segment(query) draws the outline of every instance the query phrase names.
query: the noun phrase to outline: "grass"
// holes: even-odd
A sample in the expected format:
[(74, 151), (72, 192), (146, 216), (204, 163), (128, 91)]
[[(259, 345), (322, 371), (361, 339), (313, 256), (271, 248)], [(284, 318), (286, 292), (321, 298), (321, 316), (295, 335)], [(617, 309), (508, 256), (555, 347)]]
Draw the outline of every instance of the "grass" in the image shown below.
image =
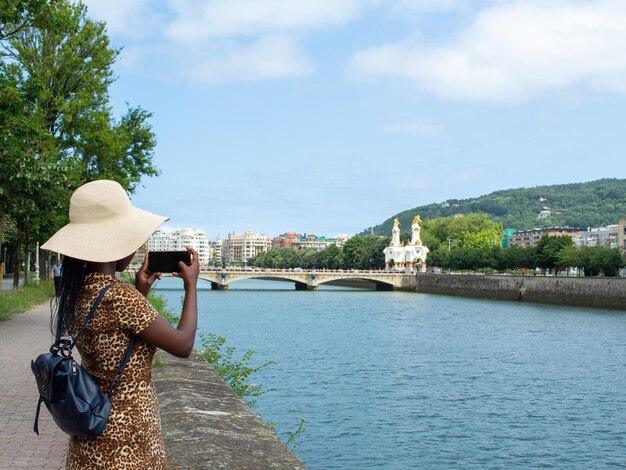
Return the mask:
[(39, 283), (21, 287), (16, 290), (0, 290), (0, 320), (5, 320), (9, 319), (11, 314), (16, 313), (23, 313), (44, 302), (50, 301), (54, 294), (54, 285), (52, 280), (47, 281), (40, 281)]

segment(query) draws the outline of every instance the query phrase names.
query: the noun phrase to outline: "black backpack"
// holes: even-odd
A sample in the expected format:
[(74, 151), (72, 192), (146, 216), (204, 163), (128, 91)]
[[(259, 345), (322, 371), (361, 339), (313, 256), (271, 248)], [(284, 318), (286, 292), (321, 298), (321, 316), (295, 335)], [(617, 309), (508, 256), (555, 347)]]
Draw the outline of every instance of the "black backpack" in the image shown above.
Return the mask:
[(112, 283), (101, 290), (77, 334), (74, 339), (61, 339), (61, 324), (57, 330), (55, 341), (50, 348), (50, 352), (39, 355), (30, 365), (35, 376), (40, 396), (38, 401), (33, 431), (38, 434), (38, 420), (42, 401), (50, 412), (57, 425), (65, 432), (71, 435), (86, 437), (95, 437), (102, 433), (107, 423), (111, 407), (111, 397), (120, 380), (133, 348), (136, 337), (131, 335), (123, 357), (106, 396), (102, 394), (92, 377), (72, 358), (72, 350), (89, 321), (93, 316), (102, 298), (113, 285)]

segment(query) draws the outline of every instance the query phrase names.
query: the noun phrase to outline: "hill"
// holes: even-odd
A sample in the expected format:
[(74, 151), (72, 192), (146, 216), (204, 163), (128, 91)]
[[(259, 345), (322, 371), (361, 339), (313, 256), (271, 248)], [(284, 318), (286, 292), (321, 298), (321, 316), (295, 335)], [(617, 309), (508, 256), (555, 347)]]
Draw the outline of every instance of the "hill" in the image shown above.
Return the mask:
[(603, 179), (590, 182), (503, 190), (471, 199), (451, 199), (443, 202), (420, 206), (400, 212), (374, 227), (374, 234), (390, 236), (394, 218), (398, 217), (403, 230), (408, 232), (413, 217), (418, 213), (423, 220), (460, 214), (485, 213), (492, 219), (503, 224), (504, 229), (527, 229), (549, 227), (563, 227), (586, 228), (618, 223), (619, 219), (626, 216), (626, 179)]

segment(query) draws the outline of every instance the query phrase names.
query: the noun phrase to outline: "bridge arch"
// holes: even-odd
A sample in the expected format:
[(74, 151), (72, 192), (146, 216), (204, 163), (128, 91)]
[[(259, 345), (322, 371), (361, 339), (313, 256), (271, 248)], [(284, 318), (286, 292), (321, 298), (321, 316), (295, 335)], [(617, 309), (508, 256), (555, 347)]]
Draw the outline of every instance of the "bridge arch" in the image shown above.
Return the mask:
[(212, 289), (227, 289), (231, 283), (247, 279), (254, 279), (290, 282), (294, 283), (296, 290), (315, 290), (320, 285), (329, 284), (359, 287), (366, 287), (366, 283), (373, 286), (377, 290), (392, 290), (397, 287), (402, 287), (406, 279), (404, 274), (385, 271), (357, 271), (353, 270), (325, 271), (267, 270), (258, 270), (222, 270), (204, 271), (200, 273), (200, 279), (211, 282)]

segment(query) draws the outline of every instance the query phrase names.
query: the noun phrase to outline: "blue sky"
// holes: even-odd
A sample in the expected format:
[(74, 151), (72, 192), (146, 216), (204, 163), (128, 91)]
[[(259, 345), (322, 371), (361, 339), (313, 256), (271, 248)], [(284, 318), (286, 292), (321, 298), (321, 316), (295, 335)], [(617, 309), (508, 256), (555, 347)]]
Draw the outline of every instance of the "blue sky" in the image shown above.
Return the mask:
[(273, 236), (291, 230), (329, 236), (356, 233), (401, 211), (427, 203), (478, 196), (502, 189), (626, 177), (626, 2), (617, 0), (105, 0), (87, 0), (90, 17), (105, 21), (113, 44), (124, 48), (115, 69), (118, 79), (111, 89), (111, 101), (121, 114), (127, 102), (154, 112), (153, 123), (158, 142), (153, 162), (163, 171), (161, 177), (145, 179), (132, 201), (140, 207), (171, 217), (169, 228), (198, 227), (211, 238), (250, 227)]

